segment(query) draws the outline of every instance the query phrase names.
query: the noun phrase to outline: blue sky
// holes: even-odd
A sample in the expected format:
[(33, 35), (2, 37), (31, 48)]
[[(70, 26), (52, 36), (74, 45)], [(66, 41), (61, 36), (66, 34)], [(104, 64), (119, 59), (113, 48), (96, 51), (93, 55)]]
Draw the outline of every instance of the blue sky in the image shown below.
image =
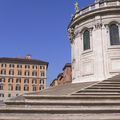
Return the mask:
[[(70, 21), (71, 15), (74, 14), (74, 6), (75, 0), (0, 0), (0, 45), (0, 57), (13, 57), (24, 56), (27, 54), (31, 54), (34, 59), (39, 59), (50, 62), (49, 63), (48, 74), (48, 80), (47, 84), (49, 85), (52, 80), (61, 72), (63, 67), (65, 63), (67, 63), (71, 62), (71, 56), (70, 45), (67, 32), (67, 27)], [(78, 0), (78, 4), (79, 3), (81, 8), (82, 8), (94, 2), (94, 0)]]

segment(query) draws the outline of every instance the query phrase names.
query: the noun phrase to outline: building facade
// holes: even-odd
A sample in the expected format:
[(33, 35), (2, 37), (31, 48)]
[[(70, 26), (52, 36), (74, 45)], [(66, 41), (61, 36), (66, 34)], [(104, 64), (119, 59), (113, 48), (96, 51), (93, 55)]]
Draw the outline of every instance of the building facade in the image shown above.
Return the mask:
[(58, 79), (57, 78), (55, 79), (51, 82), (50, 87), (58, 86)]
[(66, 63), (63, 69), (63, 84), (67, 84), (72, 83), (72, 72), (71, 63)]
[(0, 100), (5, 100), (10, 98), (13, 97), (26, 93), (36, 91), (36, 92), (46, 88), (46, 79), (47, 81), (46, 71), (48, 66), (48, 62), (46, 62), (39, 60), (35, 60), (30, 57), (31, 56), (27, 56), (24, 58), (0, 58)]
[(120, 73), (120, 0), (96, 0), (93, 4), (83, 9), (80, 9), (78, 4), (75, 4), (75, 8), (76, 12), (72, 18), (72, 19), (69, 25), (68, 30), (71, 44), (72, 52), (72, 82), (75, 83), (83, 82), (96, 81), (100, 81), (108, 78)]
[(72, 83), (72, 72), (71, 63), (66, 63), (63, 69), (63, 73), (61, 73), (56, 77), (58, 78), (54, 79), (50, 85), (51, 87), (60, 85), (64, 85), (67, 84)]

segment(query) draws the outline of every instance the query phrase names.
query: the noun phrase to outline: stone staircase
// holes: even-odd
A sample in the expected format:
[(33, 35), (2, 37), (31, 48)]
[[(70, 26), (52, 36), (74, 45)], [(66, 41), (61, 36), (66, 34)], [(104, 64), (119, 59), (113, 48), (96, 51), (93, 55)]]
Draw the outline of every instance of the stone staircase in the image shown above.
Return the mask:
[[(60, 94), (51, 95), (48, 91), (53, 91), (53, 89), (51, 90), (47, 90), (47, 92), (44, 93), (46, 94), (41, 95), (38, 93), (27, 94), (18, 98), (10, 100), (6, 102), (6, 107), (2, 108), (0, 108), (0, 120), (120, 120), (120, 75), (114, 77), (107, 80), (101, 81), (103, 82), (89, 83), (81, 83), (81, 88), (76, 92), (76, 87), (74, 92), (73, 88), (77, 86), (71, 87), (72, 91), (70, 96), (70, 94), (63, 95), (63, 94), (58, 95)], [(66, 89), (70, 89), (68, 85)], [(65, 89), (63, 85), (62, 88), (64, 88)], [(58, 90), (55, 91), (58, 92)]]

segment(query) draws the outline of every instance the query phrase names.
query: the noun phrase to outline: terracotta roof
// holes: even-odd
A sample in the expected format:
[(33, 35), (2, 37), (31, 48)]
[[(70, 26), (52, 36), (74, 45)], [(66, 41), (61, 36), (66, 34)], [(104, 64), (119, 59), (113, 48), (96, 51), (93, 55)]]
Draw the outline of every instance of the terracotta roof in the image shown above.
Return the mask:
[(33, 59), (19, 58), (9, 58), (3, 57), (1, 58), (0, 59), (0, 63), (15, 63), (28, 64), (32, 64), (43, 65), (47, 65), (48, 67), (48, 62), (47, 62), (40, 60)]

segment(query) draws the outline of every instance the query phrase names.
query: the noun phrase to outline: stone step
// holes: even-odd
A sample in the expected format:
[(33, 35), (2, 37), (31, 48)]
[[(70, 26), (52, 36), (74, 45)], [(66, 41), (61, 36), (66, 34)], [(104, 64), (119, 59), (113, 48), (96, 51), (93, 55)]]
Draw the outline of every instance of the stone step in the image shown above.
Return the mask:
[(78, 99), (65, 99), (67, 100), (61, 99), (52, 99), (48, 100), (50, 99), (35, 100), (27, 100), (24, 102), (19, 101), (13, 102), (12, 101), (6, 102), (6, 105), (9, 106), (14, 106), (15, 104), (16, 108), (19, 104), (19, 106), (22, 105), (29, 104), (33, 104), (33, 105), (38, 103), (41, 104), (48, 104), (46, 103), (55, 104), (61, 104), (59, 103), (64, 104), (64, 103), (66, 104), (73, 103), (77, 103), (75, 104), (80, 103), (84, 103), (82, 102), (90, 103), (94, 102), (95, 104), (95, 102), (102, 103), (100, 102), (105, 103), (103, 102), (107, 103), (105, 102), (112, 103), (110, 102), (114, 103), (113, 102), (117, 103), (115, 102), (119, 103), (120, 101), (120, 96), (115, 95), (117, 96), (107, 95), (109, 96), (101, 95), (95, 95), (97, 96), (93, 95), (95, 96), (87, 95), (72, 95), (75, 96), (79, 96)]
[(10, 105), (6, 107), (8, 108), (15, 107), (20, 107), (24, 108), (27, 107), (31, 107), (35, 108), (33, 107), (37, 108), (35, 107), (44, 108), (48, 107), (51, 108), (57, 108), (55, 107), (60, 108), (69, 108), (73, 107), (77, 108), (75, 107), (81, 107), (79, 108), (83, 107), (87, 107), (85, 108), (90, 107), (103, 107), (103, 108), (105, 107), (112, 108), (110, 107), (115, 108), (117, 107), (120, 108), (120, 103), (119, 101), (115, 102), (117, 101), (93, 101), (95, 102), (91, 101), (75, 101), (77, 102), (71, 101), (67, 101), (63, 102), (57, 101), (58, 102), (54, 101), (45, 101), (47, 102), (42, 101), (40, 102), (28, 102), (22, 103), (24, 102), (19, 103), (17, 102), (13, 104), (14, 103), (8, 104)]
[(76, 113), (74, 114), (80, 113), (84, 113), (82, 114), (87, 113), (97, 113), (95, 114), (100, 113), (120, 113), (120, 108), (112, 108), (112, 106), (109, 110), (109, 108), (91, 108), (87, 107), (89, 108), (30, 108), (32, 109), (28, 108), (5, 108), (1, 109), (0, 107), (0, 111), (1, 115), (3, 113), (9, 113), (20, 114), (22, 113), (23, 115), (27, 113), (32, 114), (34, 113), (39, 114), (37, 113), (41, 114), (45, 113), (52, 114), (61, 114), (59, 113), (63, 114), (61, 113), (67, 114), (71, 114), (69, 113), (73, 114)]
[(92, 104), (93, 105), (104, 104), (108, 105), (113, 104), (114, 105), (118, 104), (119, 106), (120, 102), (118, 98), (118, 102), (117, 100), (109, 100), (111, 99), (103, 101), (101, 100), (92, 101), (90, 100), (83, 100), (69, 101), (34, 101), (20, 102), (17, 101), (13, 103), (14, 102), (9, 102), (9, 105), (80, 105), (78, 104), (82, 105), (80, 104), (85, 105), (83, 104), (87, 105)]
[(90, 96), (120, 96), (120, 93), (116, 93), (112, 92), (114, 93), (110, 92), (111, 93), (105, 92), (102, 93), (100, 92), (95, 93), (97, 92), (79, 92), (77, 93), (73, 93), (72, 95), (87, 96), (85, 95)]
[(120, 114), (118, 113), (109, 113), (111, 114), (107, 113), (106, 114), (104, 113), (96, 114), (92, 114), (88, 113), (90, 114), (85, 113), (83, 114), (80, 113), (76, 114), (26, 114), (23, 116), (24, 115), (13, 114), (15, 115), (11, 114), (4, 114), (0, 115), (0, 120), (120, 120), (119, 117), (120, 119)]
[[(117, 105), (113, 104), (115, 105), (111, 104), (106, 104), (108, 105), (104, 104), (96, 104), (98, 105), (90, 104), (75, 104), (67, 105), (69, 104), (62, 105), (54, 104), (50, 105), (52, 104), (49, 105), (39, 104), (37, 105), (26, 105), (22, 106), (24, 105), (20, 106), (17, 106), (17, 108), (29, 108), (32, 109), (30, 108), (38, 109), (39, 108), (44, 109), (42, 108), (46, 109), (49, 108), (50, 109), (54, 109), (52, 108), (56, 109), (60, 109), (61, 107), (61, 109), (68, 108), (70, 109), (75, 108), (79, 108), (83, 109), (81, 108), (88, 109), (88, 108), (91, 109), (95, 109), (95, 108), (99, 109), (97, 108), (102, 109), (111, 109), (112, 106), (113, 109), (120, 108), (120, 104)], [(11, 109), (12, 108), (16, 108), (16, 106), (11, 106)], [(10, 108), (10, 106), (8, 107), (6, 108)]]
[(112, 92), (120, 93), (120, 89), (115, 88), (117, 89), (102, 89), (104, 88), (99, 89), (95, 89), (89, 88), (91, 89), (87, 88), (89, 89), (82, 90), (78, 92), (101, 92), (101, 93), (106, 92), (110, 92), (114, 93)]
[(86, 89), (118, 89), (119, 91), (120, 87), (119, 86), (115, 87), (107, 86), (108, 87), (102, 86), (93, 86), (89, 88)]
[(104, 81), (97, 84), (120, 84), (120, 81), (115, 81), (117, 82), (113, 81)]
[(109, 86), (120, 87), (120, 84), (115, 84), (107, 83), (103, 84), (105, 83), (100, 83), (95, 85), (93, 85), (97, 87), (98, 86), (105, 86), (105, 87)]
[[(49, 101), (53, 101), (51, 100), (56, 101), (63, 101), (61, 100), (65, 101), (69, 101), (67, 100), (71, 101), (75, 100), (76, 102), (76, 100), (89, 99), (87, 98), (91, 99), (95, 99), (95, 97), (90, 95), (90, 96), (85, 95), (87, 96), (81, 95), (82, 96), (78, 95), (74, 96), (76, 95), (72, 96), (74, 95), (70, 96), (37, 96), (39, 97), (35, 96), (30, 96), (32, 97), (28, 96), (31, 98), (25, 100), (26, 102), (29, 101), (46, 101), (44, 100)], [(96, 99), (120, 99), (120, 96), (116, 95), (116, 96), (109, 95), (107, 96), (101, 96), (103, 97), (99, 96), (96, 96)], [(8, 104), (10, 102), (8, 99)]]

